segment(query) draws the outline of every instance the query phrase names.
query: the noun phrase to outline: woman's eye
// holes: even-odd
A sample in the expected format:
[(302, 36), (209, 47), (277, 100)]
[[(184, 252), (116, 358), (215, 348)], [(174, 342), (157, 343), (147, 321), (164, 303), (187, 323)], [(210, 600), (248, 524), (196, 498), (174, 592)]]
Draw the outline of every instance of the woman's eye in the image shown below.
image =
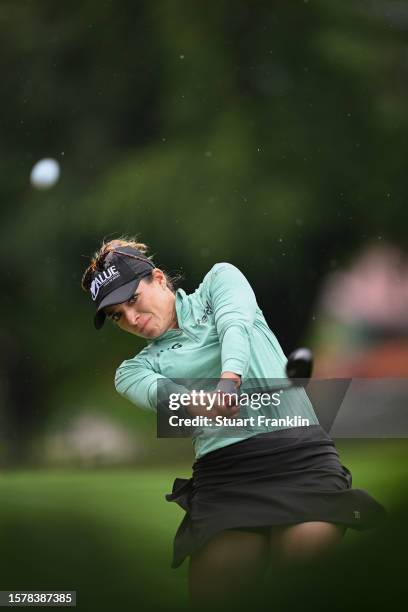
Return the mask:
[(111, 320), (115, 322), (119, 321), (120, 317), (120, 313), (113, 313), (111, 316)]
[(132, 304), (132, 303), (136, 302), (137, 298), (138, 298), (138, 294), (134, 294), (128, 301), (128, 303)]

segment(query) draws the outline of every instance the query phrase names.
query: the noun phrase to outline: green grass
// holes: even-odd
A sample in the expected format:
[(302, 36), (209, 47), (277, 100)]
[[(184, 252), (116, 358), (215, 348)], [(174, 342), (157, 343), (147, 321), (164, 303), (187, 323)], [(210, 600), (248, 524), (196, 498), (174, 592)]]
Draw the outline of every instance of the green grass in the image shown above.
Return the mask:
[(401, 502), (401, 489), (408, 480), (408, 439), (383, 440), (340, 440), (335, 443), (339, 452), (342, 463), (349, 468), (353, 476), (353, 487), (367, 489), (369, 493), (385, 505), (393, 507)]
[[(9, 471), (0, 474), (0, 543), (2, 555), (0, 589), (74, 589), (78, 591), (79, 608), (89, 610), (137, 609), (143, 602), (143, 608), (178, 607), (185, 605), (186, 564), (178, 570), (170, 569), (172, 539), (184, 512), (177, 505), (165, 502), (164, 494), (170, 491), (174, 476), (189, 477), (190, 467), (171, 467), (166, 468), (86, 471)], [(353, 486), (365, 489), (386, 506), (391, 513), (405, 506), (408, 469), (408, 440), (361, 441), (337, 441), (342, 461), (353, 473)], [(351, 551), (354, 557), (359, 547), (369, 546), (373, 532), (358, 533), (349, 530), (343, 545), (343, 554)], [(283, 580), (277, 587), (282, 595), (285, 591)]]
[(77, 589), (79, 602), (86, 603), (86, 609), (112, 609), (119, 605), (124, 609), (136, 597), (138, 601), (144, 598), (159, 605), (175, 599), (184, 600), (185, 569), (176, 572), (170, 569), (172, 538), (184, 512), (175, 505), (165, 501), (164, 495), (171, 490), (174, 470), (157, 470), (144, 470), (81, 472), (51, 471), (3, 473), (0, 478), (1, 509), (0, 513), (2, 562), (1, 573), (1, 589)]

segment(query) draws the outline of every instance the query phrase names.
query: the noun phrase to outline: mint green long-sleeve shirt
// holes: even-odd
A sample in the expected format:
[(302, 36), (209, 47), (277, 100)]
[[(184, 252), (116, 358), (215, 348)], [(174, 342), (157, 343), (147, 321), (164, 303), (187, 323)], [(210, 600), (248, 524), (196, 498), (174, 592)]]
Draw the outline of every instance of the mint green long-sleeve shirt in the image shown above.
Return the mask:
[[(218, 263), (208, 272), (195, 292), (188, 296), (182, 288), (176, 291), (176, 310), (179, 329), (171, 329), (151, 342), (136, 356), (123, 362), (116, 371), (115, 386), (119, 393), (141, 408), (156, 411), (158, 379), (186, 379), (219, 378), (223, 372), (229, 371), (240, 375), (242, 380), (241, 391), (245, 391), (247, 383), (262, 379), (285, 379), (286, 358), (275, 336), (269, 328), (257, 303), (253, 290), (244, 275), (230, 263)], [(266, 406), (257, 412), (278, 418), (292, 415), (307, 418), (310, 424), (319, 423), (304, 389), (293, 389), (286, 391), (285, 406)], [(211, 451), (260, 433), (258, 428), (249, 428), (237, 437), (223, 435), (223, 427), (217, 427), (216, 433), (205, 428), (196, 430), (193, 442), (197, 459)], [(277, 426), (262, 427), (263, 432), (284, 428)], [(245, 412), (245, 408), (240, 410), (240, 416)]]

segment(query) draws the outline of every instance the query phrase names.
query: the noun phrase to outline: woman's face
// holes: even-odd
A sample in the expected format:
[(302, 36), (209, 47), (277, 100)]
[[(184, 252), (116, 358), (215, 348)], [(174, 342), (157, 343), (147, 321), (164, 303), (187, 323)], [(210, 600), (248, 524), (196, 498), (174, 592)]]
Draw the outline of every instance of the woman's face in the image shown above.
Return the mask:
[(152, 280), (141, 280), (134, 294), (127, 302), (106, 307), (105, 312), (108, 318), (112, 320), (120, 329), (135, 335), (149, 339), (157, 338), (171, 328), (177, 327), (177, 320), (175, 308), (175, 295), (167, 286), (165, 277), (163, 272), (157, 268), (152, 271)]

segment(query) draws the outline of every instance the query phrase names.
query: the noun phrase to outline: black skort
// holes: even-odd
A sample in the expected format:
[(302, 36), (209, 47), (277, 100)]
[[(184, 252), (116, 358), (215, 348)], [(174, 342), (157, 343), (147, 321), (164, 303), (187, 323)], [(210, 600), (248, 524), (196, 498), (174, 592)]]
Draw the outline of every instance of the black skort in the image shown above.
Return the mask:
[(177, 568), (185, 558), (198, 550), (212, 537), (219, 532), (227, 529), (264, 527), (314, 521), (330, 522), (359, 530), (369, 529), (378, 525), (386, 516), (384, 508), (364, 490), (352, 488), (352, 477), (350, 471), (341, 464), (334, 442), (319, 424), (306, 427), (298, 427), (260, 434), (209, 453), (194, 462), (192, 479), (175, 478), (172, 493), (165, 496), (167, 500), (179, 504), (186, 512), (175, 536), (172, 567)]

